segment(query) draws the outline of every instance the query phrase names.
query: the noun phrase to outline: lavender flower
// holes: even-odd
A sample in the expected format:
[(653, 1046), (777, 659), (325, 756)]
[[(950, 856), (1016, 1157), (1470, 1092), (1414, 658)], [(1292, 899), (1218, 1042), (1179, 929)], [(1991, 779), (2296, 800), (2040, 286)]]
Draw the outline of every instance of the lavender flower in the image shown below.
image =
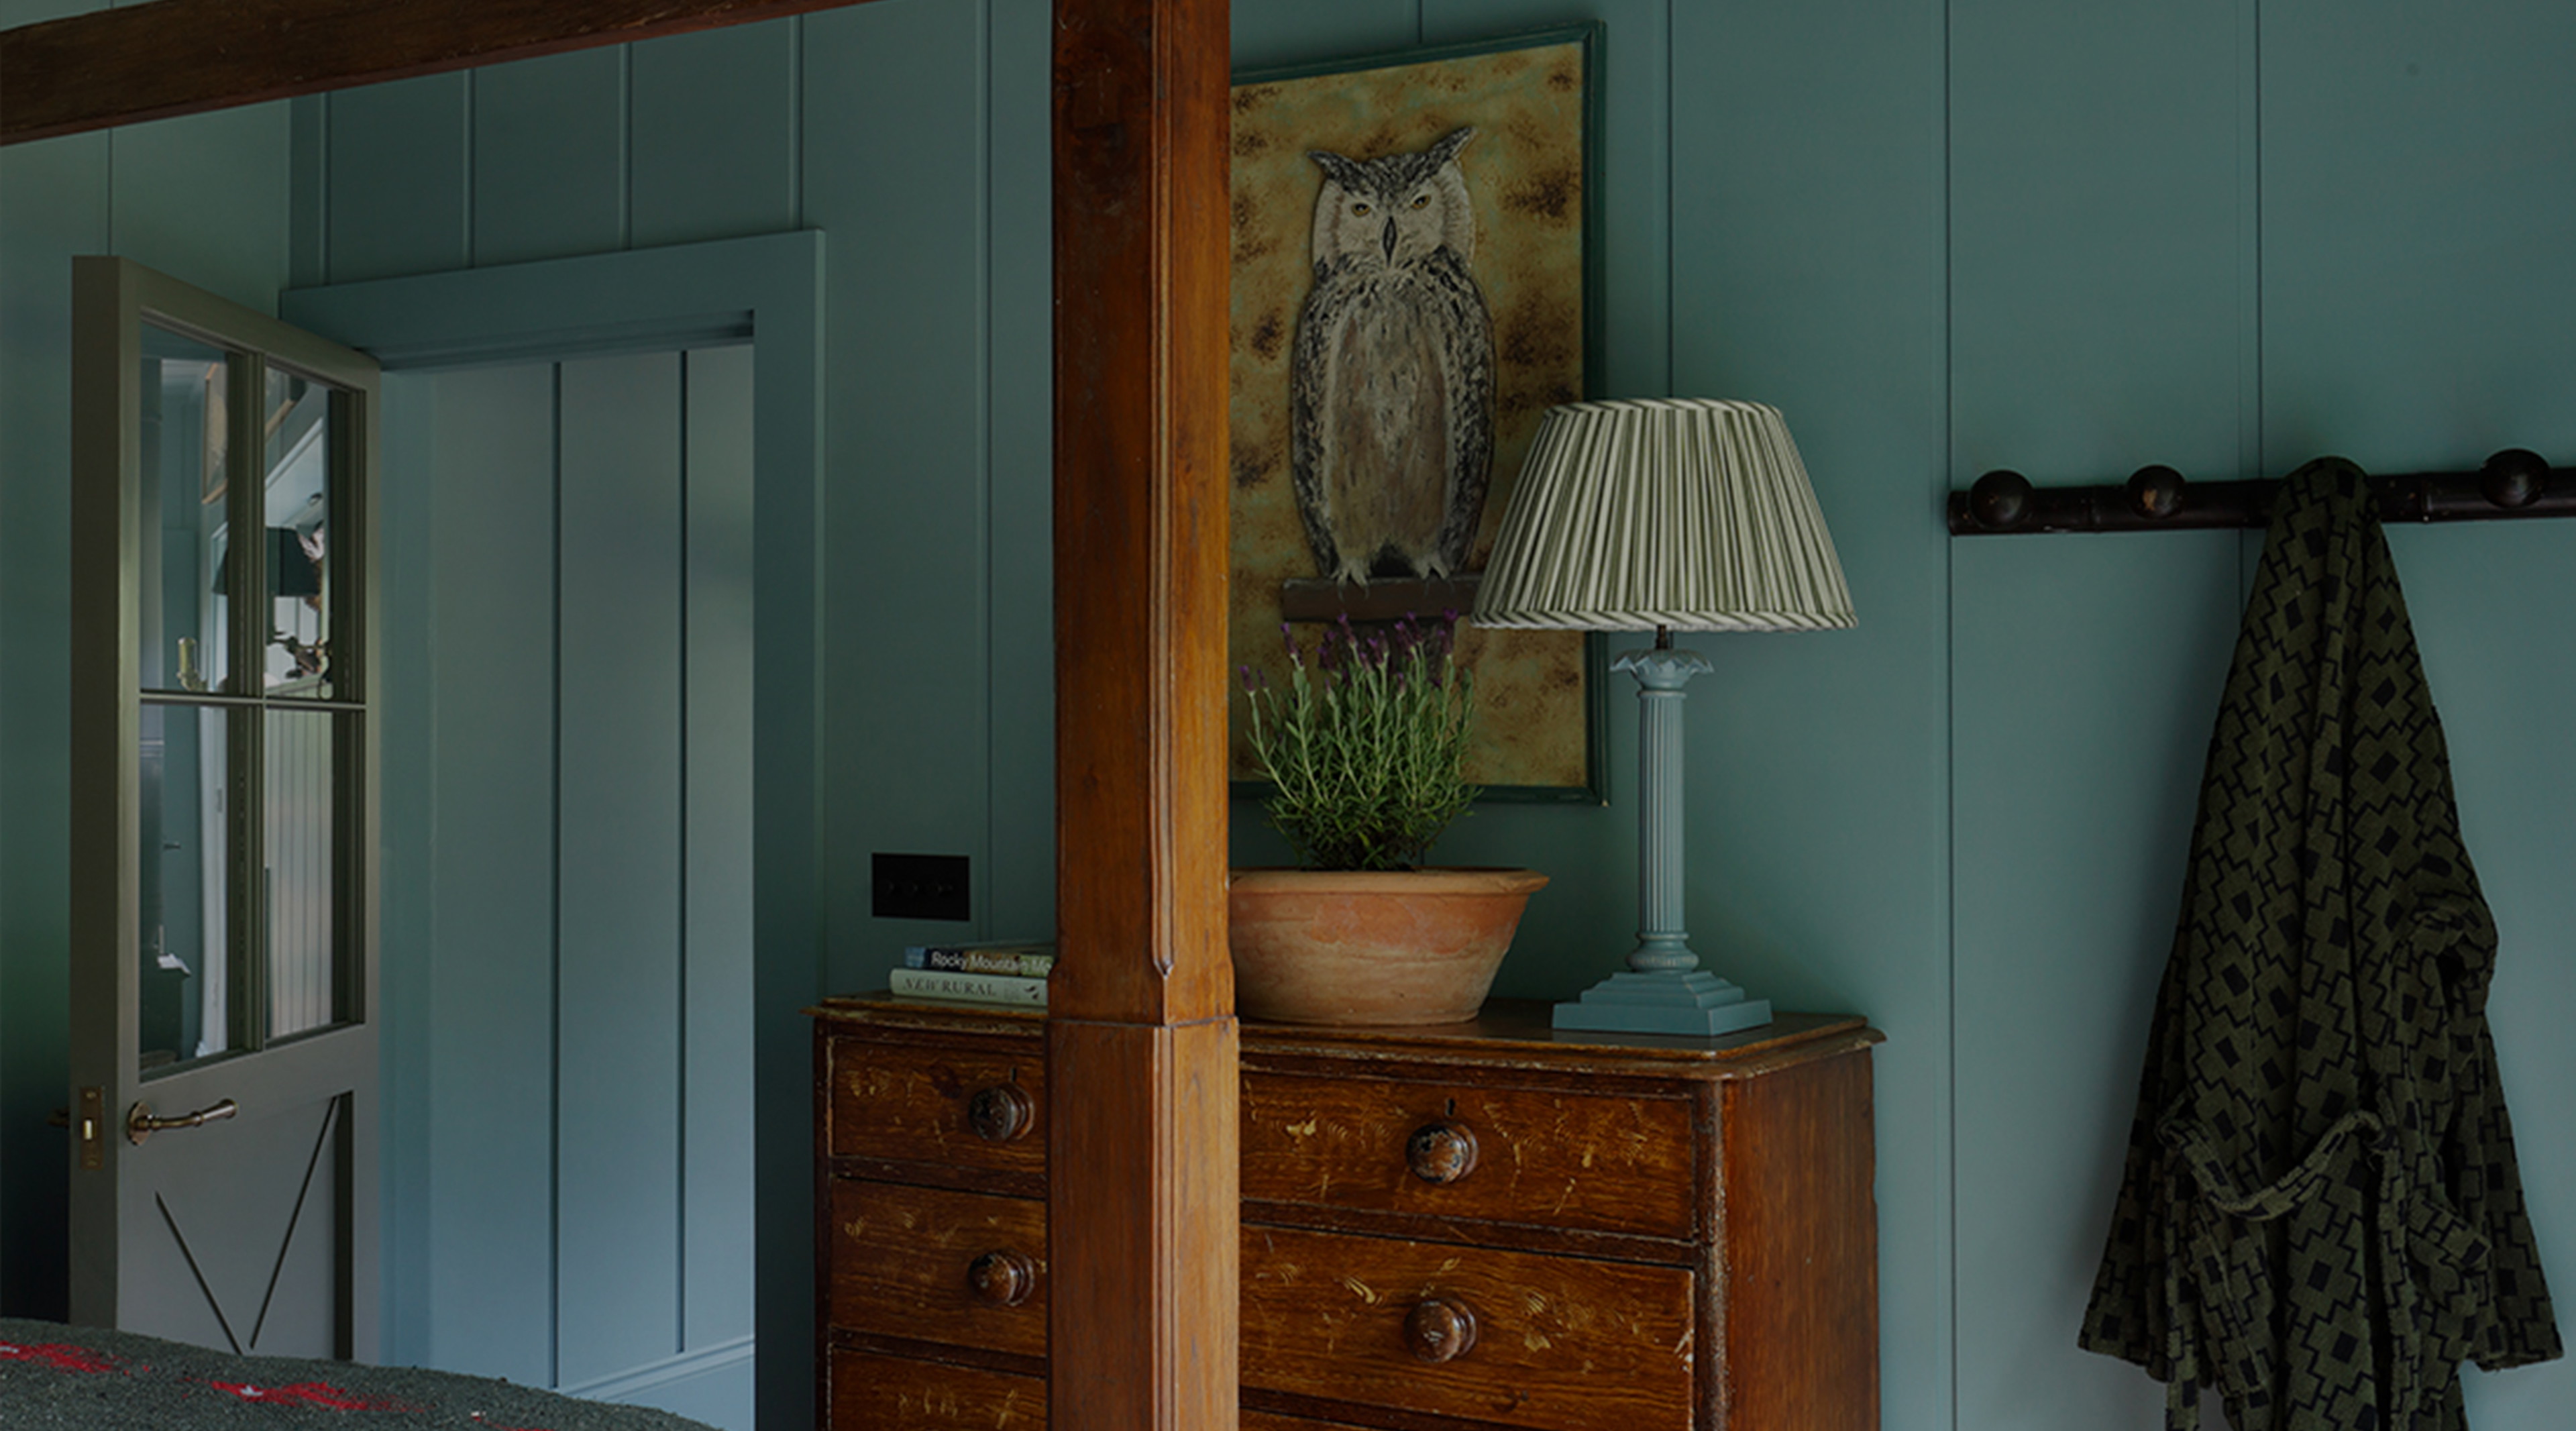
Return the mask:
[(1363, 628), (1345, 615), (1323, 631), (1311, 675), (1290, 627), (1282, 626), (1292, 665), (1287, 688), (1248, 684), (1253, 754), (1273, 787), (1268, 814), (1310, 867), (1333, 869), (1411, 868), (1450, 821), (1466, 811), (1477, 792), (1462, 776), (1472, 713), (1472, 674), (1454, 665), (1453, 611), (1435, 626), (1408, 615), (1389, 626)]

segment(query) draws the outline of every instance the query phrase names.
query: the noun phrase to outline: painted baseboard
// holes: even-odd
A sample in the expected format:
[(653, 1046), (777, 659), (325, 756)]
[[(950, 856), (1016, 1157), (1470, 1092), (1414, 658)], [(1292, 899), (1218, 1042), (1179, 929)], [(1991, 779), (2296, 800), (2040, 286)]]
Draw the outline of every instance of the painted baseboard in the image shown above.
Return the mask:
[(560, 1394), (596, 1400), (628, 1402), (659, 1387), (754, 1360), (755, 1338), (748, 1336), (735, 1340), (657, 1360), (606, 1376), (555, 1388)]

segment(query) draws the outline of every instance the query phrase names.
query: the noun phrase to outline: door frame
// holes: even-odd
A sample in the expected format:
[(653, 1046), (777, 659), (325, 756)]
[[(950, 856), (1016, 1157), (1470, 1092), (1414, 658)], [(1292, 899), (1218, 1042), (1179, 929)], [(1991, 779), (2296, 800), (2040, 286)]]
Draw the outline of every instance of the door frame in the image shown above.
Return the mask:
[[(825, 948), (819, 912), (818, 702), (825, 683), (820, 613), (824, 236), (812, 230), (291, 290), (279, 296), (283, 317), (371, 354), (390, 373), (752, 339), (754, 371), (754, 884), (755, 1314), (757, 1398), (763, 1425), (809, 1419), (814, 1306), (810, 1285), (812, 1210), (809, 1034), (802, 1013), (824, 993)], [(389, 1029), (385, 1075), (388, 1187), (426, 1159), (425, 1131), (404, 1103), (405, 1039)], [(388, 1278), (387, 1313), (400, 1316), (402, 1289)]]

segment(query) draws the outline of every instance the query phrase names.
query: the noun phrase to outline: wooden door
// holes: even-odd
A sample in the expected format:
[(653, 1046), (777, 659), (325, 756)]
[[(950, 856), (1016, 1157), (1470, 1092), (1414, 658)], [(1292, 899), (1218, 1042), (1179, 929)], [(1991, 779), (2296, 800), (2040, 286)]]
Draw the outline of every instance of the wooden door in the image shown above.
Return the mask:
[(73, 654), (71, 1311), (74, 1319), (245, 1352), (370, 1358), (376, 1339), (375, 723), (372, 584), (376, 367), (372, 360), (123, 260), (75, 262)]

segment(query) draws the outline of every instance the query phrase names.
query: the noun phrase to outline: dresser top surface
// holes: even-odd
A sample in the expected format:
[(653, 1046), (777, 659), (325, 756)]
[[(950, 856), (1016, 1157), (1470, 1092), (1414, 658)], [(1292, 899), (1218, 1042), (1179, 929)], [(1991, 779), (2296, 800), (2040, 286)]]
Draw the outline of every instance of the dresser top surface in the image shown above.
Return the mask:
[[(1570, 1058), (1647, 1073), (1664, 1072), (1702, 1078), (1739, 1077), (1875, 1044), (1885, 1037), (1856, 1015), (1781, 1013), (1769, 1024), (1714, 1038), (1557, 1030), (1551, 1024), (1553, 1004), (1544, 1000), (1492, 999), (1474, 1021), (1447, 1025), (1315, 1027), (1243, 1020), (1238, 1027), (1246, 1056), (1316, 1056), (1397, 1060), (1562, 1063)], [(1037, 1037), (1047, 1022), (1043, 1011), (909, 1000), (882, 991), (826, 998), (810, 1012), (825, 1023), (1007, 1037)]]

